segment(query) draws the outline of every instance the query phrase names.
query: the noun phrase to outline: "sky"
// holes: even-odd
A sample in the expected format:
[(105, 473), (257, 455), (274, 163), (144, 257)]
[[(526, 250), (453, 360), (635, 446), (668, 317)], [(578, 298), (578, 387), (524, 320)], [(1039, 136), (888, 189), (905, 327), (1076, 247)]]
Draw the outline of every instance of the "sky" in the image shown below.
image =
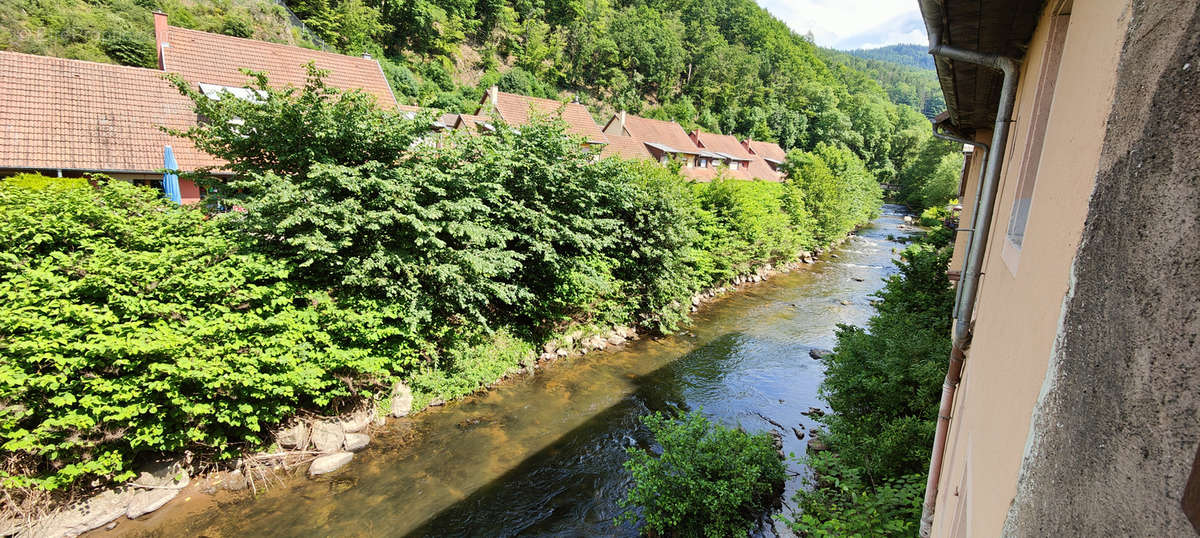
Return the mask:
[(926, 45), (928, 41), (918, 7), (917, 0), (758, 0), (759, 4), (801, 35), (812, 32), (818, 45), (843, 50), (862, 48), (871, 48), (901, 43)]

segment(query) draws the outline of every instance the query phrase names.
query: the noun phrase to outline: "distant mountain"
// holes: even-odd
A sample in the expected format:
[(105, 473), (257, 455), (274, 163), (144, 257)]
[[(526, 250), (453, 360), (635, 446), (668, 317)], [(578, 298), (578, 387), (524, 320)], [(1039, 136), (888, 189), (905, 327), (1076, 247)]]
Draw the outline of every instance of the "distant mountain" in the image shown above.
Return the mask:
[(861, 58), (885, 61), (922, 69), (931, 70), (935, 69), (932, 56), (928, 52), (928, 47), (923, 45), (900, 44), (870, 49), (861, 49), (845, 51), (849, 54)]
[[(888, 95), (892, 102), (909, 105), (921, 112), (928, 118), (932, 118), (946, 109), (944, 100), (936, 73), (933, 69), (931, 58), (924, 47), (913, 45), (896, 45), (875, 49), (848, 51), (820, 48), (818, 53), (828, 64), (842, 64), (867, 75), (876, 80)], [(885, 51), (893, 51), (898, 49), (908, 49), (919, 50), (929, 61), (929, 67), (914, 65), (916, 58), (909, 56), (903, 61), (865, 57), (863, 53), (870, 54)], [(900, 53), (893, 53), (897, 58), (901, 58)]]

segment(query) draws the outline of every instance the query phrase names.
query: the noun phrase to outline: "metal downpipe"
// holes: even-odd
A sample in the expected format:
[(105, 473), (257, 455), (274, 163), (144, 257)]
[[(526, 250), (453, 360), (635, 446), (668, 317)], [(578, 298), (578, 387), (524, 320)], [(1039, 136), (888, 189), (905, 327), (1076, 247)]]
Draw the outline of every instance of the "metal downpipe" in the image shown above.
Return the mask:
[(941, 45), (940, 20), (930, 25), (928, 3), (936, 5), (936, 0), (924, 0), (922, 5), (930, 35), (930, 54), (951, 60), (976, 64), (1002, 71), (1004, 75), (1001, 94), (984, 174), (979, 189), (979, 201), (976, 206), (968, 249), (963, 272), (956, 295), (955, 308), (957, 315), (952, 337), (952, 349), (940, 403), (920, 526), (920, 535), (925, 538), (930, 535), (935, 508), (942, 464), (955, 393), (959, 382), (986, 248), (998, 185), (1010, 128), (1019, 76), (1019, 63), (1012, 58), (969, 51)]
[[(940, 128), (941, 124), (935, 121), (932, 125), (933, 136), (940, 139), (974, 146), (982, 150), (982, 158), (987, 159), (990, 155), (990, 149), (989, 144), (972, 140), (941, 132)], [(959, 312), (962, 286), (957, 286), (954, 305), (952, 315), (952, 319), (957, 319)], [(959, 228), (956, 232), (966, 231), (970, 233), (967, 245), (968, 252), (975, 236), (975, 227), (970, 228)], [(983, 192), (983, 188), (978, 188), (975, 196), (973, 208), (979, 208), (980, 201)], [(963, 266), (960, 271), (960, 275), (966, 273), (966, 260), (964, 256)], [(978, 215), (978, 210), (973, 214), (973, 218)]]

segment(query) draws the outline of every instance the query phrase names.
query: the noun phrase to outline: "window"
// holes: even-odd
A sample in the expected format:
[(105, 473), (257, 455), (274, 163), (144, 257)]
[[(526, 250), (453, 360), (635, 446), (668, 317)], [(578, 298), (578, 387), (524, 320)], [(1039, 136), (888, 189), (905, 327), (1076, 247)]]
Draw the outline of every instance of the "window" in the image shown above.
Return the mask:
[(729, 164), (729, 168), (732, 170), (737, 170), (739, 165), (738, 161), (734, 160), (730, 160)]
[(1048, 37), (1035, 87), (1035, 92), (1029, 116), (1030, 120), (1021, 161), (1016, 193), (1008, 226), (1003, 256), (1011, 271), (1015, 273), (1020, 250), (1022, 246), (1033, 200), (1033, 194), (1043, 150), (1046, 128), (1053, 101), (1056, 83), (1069, 22), (1070, 0), (1059, 3), (1056, 16), (1051, 21)]

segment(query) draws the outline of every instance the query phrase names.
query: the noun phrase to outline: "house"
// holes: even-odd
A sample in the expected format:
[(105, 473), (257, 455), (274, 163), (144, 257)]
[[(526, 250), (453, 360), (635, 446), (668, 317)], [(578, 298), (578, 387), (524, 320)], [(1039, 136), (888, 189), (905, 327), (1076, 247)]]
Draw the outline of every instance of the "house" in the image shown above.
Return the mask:
[[(397, 102), (379, 63), (368, 56), (356, 57), (298, 47), (169, 26), (166, 14), (157, 11), (154, 16), (156, 46), (160, 71), (179, 74), (185, 81), (237, 88), (245, 87), (249, 77), (242, 73), (243, 69), (267, 72), (271, 86), (280, 88), (290, 85), (302, 89), (307, 79), (307, 63), (312, 62), (317, 68), (329, 71), (324, 83), (332, 87), (345, 90), (358, 89), (374, 96), (383, 107), (396, 108)], [(405, 110), (416, 111), (415, 107), (399, 107)]]
[(727, 169), (727, 176), (737, 179), (756, 179), (779, 182), (785, 178), (779, 168), (786, 157), (782, 149), (775, 143), (753, 141), (749, 139), (742, 141), (731, 135), (720, 135), (697, 130), (688, 134), (697, 146), (720, 156), (720, 161)]
[(608, 139), (592, 118), (586, 107), (577, 102), (563, 103), (555, 100), (525, 96), (500, 91), (495, 85), (488, 89), (473, 116), (499, 120), (509, 125), (516, 126), (526, 125), (537, 115), (559, 118), (566, 123), (566, 132), (583, 138), (588, 146), (602, 146), (608, 143)]
[(921, 536), (1192, 536), (1200, 530), (1200, 241), (1200, 0), (1166, 2), (1039, 0), (982, 3), (975, 0), (919, 0), (949, 114), (933, 125), (937, 135), (973, 145), (963, 182), (963, 209), (951, 270), (960, 272), (952, 346), (938, 417), (921, 524)]
[[(23, 172), (38, 172), (53, 176), (80, 176), (86, 173), (103, 173), (116, 178), (144, 184), (160, 185), (163, 178), (164, 147), (171, 146), (181, 168), (192, 169), (223, 164), (215, 158), (195, 148), (189, 141), (168, 135), (158, 127), (185, 129), (198, 121), (190, 100), (164, 79), (162, 71), (8, 52), (0, 53), (0, 116), (0, 176)], [(180, 180), (183, 201), (199, 201), (201, 193), (191, 181)]]
[(723, 166), (727, 168), (729, 176), (739, 179), (752, 179), (749, 170), (750, 163), (753, 159), (745, 150), (735, 136), (729, 135), (721, 135), (695, 130), (688, 135), (695, 146), (716, 156), (710, 159), (701, 158), (698, 163), (699, 168)]
[(705, 164), (712, 159), (718, 159), (717, 155), (698, 148), (682, 127), (678, 123), (641, 117), (622, 111), (613, 115), (603, 129), (604, 133), (611, 136), (626, 136), (642, 142), (652, 159), (661, 163), (666, 163), (673, 160), (681, 162), (685, 170)]
[(752, 168), (756, 168), (759, 173), (766, 173), (762, 166), (782, 176), (781, 167), (786, 160), (786, 153), (778, 144), (771, 142), (763, 142), (747, 139), (742, 141), (742, 145), (749, 154), (755, 158), (755, 162), (751, 163)]
[[(145, 69), (0, 51), (0, 140), (0, 176), (29, 170), (66, 177), (100, 172), (119, 179), (161, 186), (165, 147), (170, 146), (181, 171), (223, 164), (193, 147), (189, 141), (164, 134), (159, 127), (183, 129), (195, 125), (197, 118), (189, 101), (164, 79), (165, 72), (176, 73), (206, 93), (218, 93), (223, 89), (241, 90), (249, 78), (239, 71), (243, 68), (268, 72), (272, 86), (304, 85), (309, 60), (329, 72), (326, 83), (342, 90), (362, 89), (385, 106), (412, 112), (416, 108), (398, 106), (377, 61), (168, 26), (165, 14), (155, 13), (155, 31), (160, 69)], [(189, 180), (179, 179), (183, 202), (199, 201), (202, 192)]]

